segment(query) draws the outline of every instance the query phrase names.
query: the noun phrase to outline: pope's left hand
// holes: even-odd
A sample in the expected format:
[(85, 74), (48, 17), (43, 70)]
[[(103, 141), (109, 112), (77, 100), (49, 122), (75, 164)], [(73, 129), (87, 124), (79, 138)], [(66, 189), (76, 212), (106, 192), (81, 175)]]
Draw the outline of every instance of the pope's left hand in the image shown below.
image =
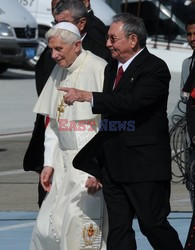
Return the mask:
[(72, 105), (75, 101), (82, 102), (86, 102), (84, 101), (91, 102), (92, 98), (92, 92), (85, 91), (73, 88), (59, 87), (58, 90), (63, 91), (67, 94), (64, 94), (64, 102), (69, 105)]
[(50, 166), (44, 166), (43, 170), (42, 170), (40, 178), (41, 182), (41, 184), (43, 188), (46, 192), (49, 192), (51, 188), (52, 184), (51, 179), (53, 175), (54, 169)]

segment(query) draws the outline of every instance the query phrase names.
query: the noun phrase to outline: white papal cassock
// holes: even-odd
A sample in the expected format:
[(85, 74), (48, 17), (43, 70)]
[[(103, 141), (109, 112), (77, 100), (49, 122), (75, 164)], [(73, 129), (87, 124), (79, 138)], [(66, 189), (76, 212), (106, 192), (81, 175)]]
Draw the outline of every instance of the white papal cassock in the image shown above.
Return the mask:
[(91, 250), (106, 249), (105, 241), (107, 230), (107, 218), (101, 190), (92, 196), (87, 194), (85, 183), (89, 175), (72, 167), (72, 162), (73, 158), (84, 145), (97, 133), (99, 125), (99, 116), (92, 114), (91, 108), (91, 104), (87, 102), (82, 103), (76, 102), (71, 106), (66, 106), (59, 112), (58, 106), (63, 104), (63, 92), (56, 90), (60, 86), (72, 87), (89, 91), (102, 91), (104, 71), (107, 62), (88, 51), (82, 50), (82, 52), (75, 61), (69, 68), (60, 68), (57, 64), (54, 69), (45, 86), (34, 108), (34, 112), (42, 114), (50, 117), (50, 125), (46, 128), (45, 151), (45, 166), (52, 166), (54, 169), (52, 188), (43, 203), (37, 218), (36, 224), (33, 231), (32, 239), (30, 245), (30, 250), (79, 250), (86, 249)]

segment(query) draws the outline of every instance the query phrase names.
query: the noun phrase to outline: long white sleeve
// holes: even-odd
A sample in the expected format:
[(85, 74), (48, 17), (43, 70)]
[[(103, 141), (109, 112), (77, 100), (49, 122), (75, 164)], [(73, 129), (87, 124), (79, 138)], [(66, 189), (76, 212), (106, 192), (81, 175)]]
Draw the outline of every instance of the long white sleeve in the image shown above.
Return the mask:
[(49, 122), (45, 131), (45, 138), (44, 145), (45, 149), (44, 154), (44, 166), (49, 166), (54, 167), (55, 165), (55, 161), (54, 163), (55, 158), (55, 154), (57, 147), (59, 147), (58, 139), (56, 134), (55, 133), (52, 129)]

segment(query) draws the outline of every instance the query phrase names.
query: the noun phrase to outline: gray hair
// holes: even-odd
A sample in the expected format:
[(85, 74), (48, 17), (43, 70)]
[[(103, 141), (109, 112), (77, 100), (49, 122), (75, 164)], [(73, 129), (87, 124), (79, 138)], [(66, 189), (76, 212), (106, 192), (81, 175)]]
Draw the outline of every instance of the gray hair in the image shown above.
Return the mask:
[(58, 2), (54, 9), (54, 15), (56, 15), (60, 14), (64, 11), (66, 10), (70, 11), (73, 18), (75, 19), (79, 19), (87, 16), (87, 9), (83, 1), (73, 0), (62, 0)]
[(74, 42), (79, 40), (80, 42), (81, 38), (79, 36), (74, 33), (70, 31), (57, 28), (53, 28), (53, 27), (51, 28), (46, 32), (45, 37), (47, 41), (48, 42), (51, 37), (60, 37), (65, 43), (70, 44), (74, 43)]
[(122, 13), (120, 14), (116, 14), (118, 15), (113, 16), (113, 22), (121, 22), (125, 25), (123, 25), (123, 30), (126, 36), (128, 36), (133, 33), (137, 35), (140, 47), (142, 48), (145, 47), (146, 43), (147, 34), (146, 29), (144, 23), (142, 19), (130, 14), (126, 13)]

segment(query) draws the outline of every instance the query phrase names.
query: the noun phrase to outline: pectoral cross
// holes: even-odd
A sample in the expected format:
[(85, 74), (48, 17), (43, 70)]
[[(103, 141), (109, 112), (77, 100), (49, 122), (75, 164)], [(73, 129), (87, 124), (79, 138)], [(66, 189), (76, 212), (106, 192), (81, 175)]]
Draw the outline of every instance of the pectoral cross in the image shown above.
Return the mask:
[(58, 106), (57, 111), (59, 112), (58, 117), (58, 123), (59, 121), (59, 120), (61, 116), (62, 113), (64, 113), (64, 109), (65, 107), (63, 98), (61, 102)]

